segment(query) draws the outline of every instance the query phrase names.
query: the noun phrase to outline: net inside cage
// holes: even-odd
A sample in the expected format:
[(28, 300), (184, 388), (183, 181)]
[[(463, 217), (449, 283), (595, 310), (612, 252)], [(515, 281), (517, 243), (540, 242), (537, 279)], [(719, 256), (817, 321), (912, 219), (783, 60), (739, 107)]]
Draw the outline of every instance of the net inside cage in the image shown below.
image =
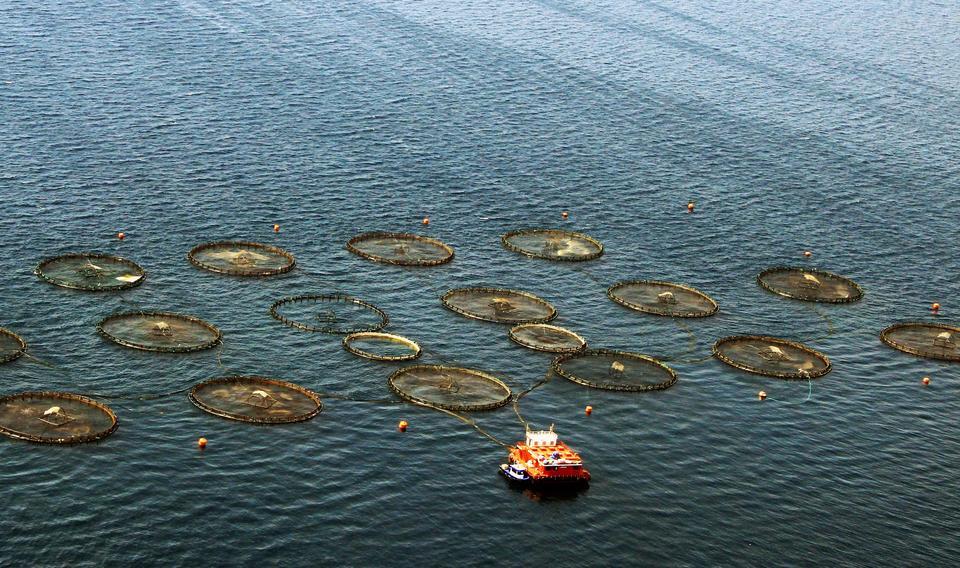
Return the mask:
[(23, 339), (16, 334), (6, 329), (0, 328), (0, 364), (10, 362), (22, 356), (26, 349), (26, 345)]
[(237, 276), (268, 276), (286, 273), (293, 269), (296, 263), (295, 258), (288, 252), (280, 248), (255, 242), (235, 241), (221, 241), (201, 244), (191, 250), (187, 255), (190, 262), (200, 268), (216, 273)]
[(610, 299), (628, 308), (641, 312), (664, 316), (693, 318), (711, 316), (719, 310), (718, 303), (706, 294), (694, 288), (680, 284), (653, 280), (637, 280), (617, 283), (608, 289), (607, 294)]
[(391, 389), (402, 398), (420, 404), (448, 410), (471, 411), (493, 409), (504, 405), (510, 400), (511, 392), (508, 386), (498, 378), (478, 370), (437, 365), (417, 365), (398, 370), (390, 377), (388, 383)]
[(373, 261), (390, 264), (410, 266), (433, 266), (443, 264), (453, 260), (454, 252), (450, 246), (436, 239), (413, 234), (378, 232), (360, 234), (347, 242), (347, 249), (354, 254)]
[(105, 405), (84, 396), (60, 392), (26, 392), (0, 397), (0, 433), (13, 438), (39, 443), (58, 444), (70, 444), (97, 441), (110, 435), (117, 428), (117, 418), (111, 409)]
[(602, 255), (604, 246), (597, 240), (585, 234), (569, 231), (553, 229), (528, 229), (509, 232), (500, 237), (502, 244), (508, 249), (532, 257), (562, 261), (584, 261), (594, 259)]
[(526, 292), (493, 288), (462, 288), (448, 291), (441, 299), (445, 307), (466, 317), (486, 321), (505, 324), (542, 323), (554, 319), (557, 313), (554, 307), (546, 301), (532, 294)]
[(557, 326), (546, 324), (522, 324), (511, 328), (509, 335), (510, 339), (522, 346), (539, 351), (558, 353), (571, 353), (580, 351), (586, 347), (586, 341), (579, 335), (567, 329)]
[(103, 291), (127, 289), (141, 284), (145, 277), (145, 271), (136, 263), (122, 257), (92, 253), (64, 255), (42, 261), (35, 270), (38, 277), (45, 281), (60, 287), (88, 291)]
[(823, 376), (831, 370), (831, 364), (827, 356), (801, 343), (779, 338), (766, 336), (733, 336), (720, 339), (714, 345), (713, 352), (716, 357), (725, 363), (739, 369), (756, 374), (787, 379), (810, 379)]
[(758, 284), (765, 289), (773, 293), (786, 297), (805, 301), (831, 303), (849, 303), (858, 301), (862, 298), (863, 292), (859, 285), (845, 277), (828, 272), (814, 269), (787, 267), (776, 267), (761, 272), (757, 278)]
[(305, 388), (290, 382), (258, 376), (233, 376), (208, 380), (195, 386), (189, 393), (190, 400), (197, 406), (207, 412), (221, 417), (239, 421), (259, 423), (289, 423), (307, 421), (321, 412), (323, 405), (320, 396)]
[(306, 295), (289, 297), (278, 300), (271, 307), (270, 312), (273, 317), (286, 325), (306, 331), (334, 334), (345, 334), (378, 331), (390, 323), (387, 314), (373, 304), (351, 296), (342, 294), (323, 294), (321, 295)]
[(576, 383), (599, 389), (636, 392), (662, 390), (673, 386), (677, 380), (677, 373), (665, 364), (651, 357), (636, 353), (608, 350), (590, 350), (577, 354), (563, 356), (554, 362), (554, 371), (561, 376)]
[(901, 351), (922, 357), (951, 361), (960, 361), (960, 327), (943, 324), (915, 322), (895, 324), (883, 330), (881, 334), (881, 340), (886, 344)]
[(172, 352), (184, 352), (197, 351), (213, 347), (221, 342), (221, 334), (218, 328), (196, 317), (168, 312), (134, 312), (111, 315), (100, 322), (97, 329), (104, 337), (126, 347), (149, 351)]
[(374, 360), (387, 361), (406, 361), (418, 358), (422, 352), (419, 344), (405, 337), (393, 334), (378, 332), (361, 332), (348, 335), (343, 339), (343, 346), (349, 352), (360, 357)]

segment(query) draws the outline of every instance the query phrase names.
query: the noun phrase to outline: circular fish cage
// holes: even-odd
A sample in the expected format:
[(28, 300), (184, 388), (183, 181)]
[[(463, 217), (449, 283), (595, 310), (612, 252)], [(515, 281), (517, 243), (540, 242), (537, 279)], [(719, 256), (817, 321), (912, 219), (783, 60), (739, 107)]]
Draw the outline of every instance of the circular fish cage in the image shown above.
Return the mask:
[(41, 261), (35, 269), (35, 273), (40, 279), (60, 287), (88, 291), (105, 291), (129, 289), (142, 283), (146, 275), (145, 270), (133, 261), (117, 256), (94, 253), (80, 253), (63, 255)]
[(586, 341), (579, 335), (567, 329), (554, 325), (534, 323), (535, 324), (520, 324), (510, 329), (509, 334), (510, 339), (522, 346), (533, 350), (556, 353), (574, 353), (583, 350), (586, 346)]
[(342, 342), (344, 349), (353, 354), (363, 358), (381, 361), (407, 361), (417, 359), (421, 353), (421, 348), (416, 342), (398, 335), (379, 332), (360, 332), (347, 335)]
[(615, 302), (630, 309), (651, 314), (673, 317), (692, 318), (706, 317), (716, 314), (719, 308), (718, 303), (706, 294), (694, 288), (680, 284), (654, 280), (635, 280), (616, 283), (607, 290), (607, 296)]
[(898, 350), (918, 356), (949, 361), (960, 361), (960, 327), (936, 323), (911, 322), (894, 324), (881, 331), (880, 338), (885, 344)]
[(658, 360), (641, 354), (603, 349), (597, 349), (560, 357), (553, 364), (554, 371), (559, 375), (573, 382), (589, 387), (608, 390), (636, 392), (662, 390), (673, 386), (678, 378), (674, 370)]
[(441, 299), (445, 307), (465, 317), (485, 321), (515, 325), (525, 323), (545, 323), (557, 317), (556, 309), (548, 302), (530, 293), (512, 290), (479, 287), (454, 289), (447, 292)]
[(117, 417), (108, 406), (81, 395), (61, 392), (24, 392), (0, 397), (0, 434), (13, 438), (37, 443), (54, 444), (71, 444), (98, 441), (112, 434), (118, 426)]
[(447, 410), (462, 411), (490, 410), (504, 405), (511, 399), (511, 390), (505, 383), (493, 376), (477, 370), (439, 365), (416, 365), (401, 369), (393, 373), (388, 380), (388, 385), (398, 396), (414, 403)]
[(188, 397), (196, 406), (209, 413), (225, 418), (240, 421), (265, 424), (275, 424), (301, 422), (311, 419), (322, 411), (323, 403), (319, 395), (305, 388), (290, 382), (258, 376), (232, 376), (211, 379), (198, 384), (189, 392)]
[(775, 267), (763, 271), (757, 277), (758, 284), (766, 290), (784, 297), (805, 301), (831, 303), (850, 303), (858, 301), (862, 298), (863, 292), (860, 286), (848, 278), (825, 271), (814, 269), (794, 267)]
[(23, 355), (26, 349), (26, 344), (22, 338), (16, 334), (3, 328), (0, 328), (0, 364), (10, 362), (17, 359)]
[(436, 239), (412, 234), (381, 232), (369, 232), (357, 236), (349, 240), (346, 245), (347, 250), (359, 256), (376, 262), (406, 266), (434, 266), (450, 262), (454, 257), (454, 251), (450, 246)]
[(553, 229), (525, 229), (508, 232), (501, 237), (501, 241), (504, 247), (510, 250), (527, 256), (556, 261), (585, 261), (597, 258), (603, 254), (603, 246), (601, 242), (585, 234), (569, 231)]
[(741, 370), (756, 374), (786, 379), (809, 379), (821, 377), (831, 371), (831, 362), (827, 356), (801, 343), (775, 337), (744, 335), (726, 337), (719, 340), (713, 345), (713, 355), (722, 362)]
[(179, 353), (198, 351), (213, 347), (220, 343), (222, 335), (218, 328), (197, 317), (167, 312), (131, 312), (111, 315), (103, 319), (97, 326), (98, 332), (108, 339), (125, 347), (148, 351)]
[(280, 248), (255, 242), (237, 241), (219, 241), (201, 244), (190, 250), (187, 255), (190, 262), (197, 267), (215, 273), (236, 276), (262, 277), (282, 274), (294, 269), (296, 262), (294, 256)]
[(274, 302), (270, 309), (271, 316), (286, 325), (306, 331), (333, 334), (345, 334), (377, 331), (383, 328), (390, 322), (385, 312), (372, 304), (351, 296), (340, 294), (324, 294), (322, 295), (304, 295), (283, 298)]

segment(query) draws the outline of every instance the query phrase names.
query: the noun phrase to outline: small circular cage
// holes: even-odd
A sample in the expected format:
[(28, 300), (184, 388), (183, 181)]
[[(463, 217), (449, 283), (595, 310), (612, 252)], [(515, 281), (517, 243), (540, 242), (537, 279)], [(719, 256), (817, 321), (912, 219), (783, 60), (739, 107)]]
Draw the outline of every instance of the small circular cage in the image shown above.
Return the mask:
[(675, 371), (663, 363), (649, 356), (634, 353), (602, 349), (597, 349), (561, 357), (553, 363), (553, 370), (559, 375), (576, 383), (594, 388), (619, 391), (641, 392), (667, 389), (677, 382), (677, 375)]
[(147, 275), (143, 268), (131, 260), (116, 256), (93, 253), (69, 254), (43, 260), (34, 271), (40, 279), (60, 287), (89, 291), (104, 291), (128, 289), (140, 285)]
[(539, 351), (558, 353), (572, 353), (582, 351), (586, 346), (586, 341), (579, 335), (567, 329), (552, 325), (535, 323), (533, 324), (521, 324), (510, 329), (509, 334), (510, 339), (522, 346)]
[(389, 387), (400, 397), (417, 404), (449, 410), (462, 411), (473, 411), (493, 409), (504, 405), (510, 400), (511, 391), (505, 383), (493, 376), (477, 370), (439, 365), (416, 365), (401, 369), (392, 374), (388, 381)]
[(305, 295), (283, 298), (275, 302), (270, 309), (271, 316), (286, 325), (306, 331), (333, 334), (345, 334), (378, 331), (390, 323), (386, 313), (372, 304), (351, 296), (340, 294), (324, 294), (322, 295)]
[(350, 252), (367, 259), (378, 262), (397, 265), (410, 266), (434, 266), (446, 263), (452, 260), (454, 256), (454, 251), (450, 246), (438, 240), (427, 237), (412, 234), (381, 232), (370, 232), (356, 236), (347, 242), (346, 247)]
[(883, 330), (880, 335), (881, 340), (889, 346), (901, 351), (922, 357), (951, 361), (960, 361), (960, 327), (936, 323), (911, 322), (895, 324)]
[(347, 335), (342, 342), (344, 349), (353, 354), (363, 358), (382, 361), (407, 361), (417, 359), (421, 353), (421, 348), (416, 342), (398, 335), (379, 332), (360, 332)]
[(636, 311), (664, 316), (690, 318), (706, 317), (716, 314), (719, 308), (717, 302), (704, 293), (694, 288), (680, 284), (653, 280), (637, 280), (621, 282), (613, 285), (607, 291), (608, 297), (615, 302)]
[(14, 333), (6, 329), (0, 328), (0, 364), (9, 362), (17, 359), (23, 355), (26, 349), (26, 345), (23, 339)]
[(288, 382), (270, 378), (255, 376), (232, 376), (208, 380), (196, 385), (188, 394), (189, 399), (197, 406), (207, 412), (224, 418), (247, 422), (271, 424), (302, 422), (311, 419), (321, 412), (323, 404), (319, 395), (298, 385)]
[(532, 294), (526, 292), (493, 288), (462, 288), (448, 291), (441, 299), (444, 306), (453, 311), (469, 318), (492, 322), (516, 325), (523, 323), (543, 323), (554, 319), (557, 314), (556, 309), (548, 302)]
[(102, 320), (98, 325), (98, 332), (108, 339), (126, 347), (149, 351), (178, 353), (204, 350), (216, 346), (221, 340), (221, 333), (218, 328), (196, 317), (166, 312), (132, 312), (111, 315)]
[(763, 288), (778, 295), (804, 301), (831, 303), (851, 303), (859, 300), (863, 297), (863, 292), (859, 285), (845, 277), (821, 270), (795, 267), (775, 267), (763, 271), (757, 277), (758, 284)]
[(809, 379), (821, 377), (831, 371), (831, 363), (827, 356), (803, 344), (779, 338), (766, 336), (733, 336), (719, 339), (713, 346), (713, 355), (726, 364), (751, 373), (786, 379)]
[(0, 433), (12, 438), (38, 443), (57, 444), (71, 444), (98, 441), (112, 434), (118, 426), (117, 417), (109, 407), (92, 399), (79, 395), (61, 392), (24, 392), (0, 397)]
[(293, 269), (296, 263), (294, 256), (280, 248), (255, 242), (235, 241), (221, 241), (201, 244), (190, 250), (187, 256), (190, 262), (200, 268), (216, 273), (237, 276), (248, 276), (259, 277), (283, 274)]
[(505, 248), (527, 256), (558, 261), (585, 261), (597, 258), (603, 254), (603, 246), (601, 242), (585, 234), (570, 231), (551, 229), (527, 229), (508, 232), (501, 237), (501, 242)]

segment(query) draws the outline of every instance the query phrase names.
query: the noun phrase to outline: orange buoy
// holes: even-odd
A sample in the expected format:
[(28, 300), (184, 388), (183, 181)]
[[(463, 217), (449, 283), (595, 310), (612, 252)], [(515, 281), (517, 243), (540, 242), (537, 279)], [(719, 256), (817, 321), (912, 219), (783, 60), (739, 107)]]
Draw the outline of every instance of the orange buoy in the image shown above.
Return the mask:
[(408, 425), (409, 425), (407, 421), (403, 420), (401, 420), (398, 425), (398, 430), (401, 432), (406, 432)]
[(687, 209), (689, 213), (690, 213), (694, 212), (695, 208), (695, 202), (693, 201), (689, 201), (687, 205)]
[(427, 217), (426, 217), (422, 220), (422, 224), (425, 226), (429, 225), (430, 223), (430, 219)]
[(280, 229), (280, 228), (279, 224), (274, 224), (273, 226), (273, 230), (275, 233), (279, 233)]
[(925, 386), (930, 384), (931, 380), (929, 377), (923, 377), (922, 380), (923, 385), (925, 385)]
[(124, 232), (118, 232), (117, 234), (117, 238), (120, 240), (124, 240), (126, 235), (125, 234)]
[(766, 399), (767, 398), (767, 394), (766, 392), (761, 390), (758, 394), (758, 399), (762, 401)]
[(207, 446), (208, 441), (205, 437), (201, 437), (200, 439), (199, 437), (197, 444), (199, 449), (205, 449)]
[(935, 302), (931, 306), (932, 311), (937, 312), (935, 311), (939, 311), (940, 307), (940, 304)]
[(585, 408), (585, 415), (589, 416), (592, 414), (593, 408), (592, 406), (588, 405)]
[(812, 252), (810, 251), (804, 251), (803, 255), (808, 258), (812, 256)]
[(564, 219), (568, 219), (569, 215), (570, 214), (566, 211), (563, 211), (562, 214), (562, 218)]

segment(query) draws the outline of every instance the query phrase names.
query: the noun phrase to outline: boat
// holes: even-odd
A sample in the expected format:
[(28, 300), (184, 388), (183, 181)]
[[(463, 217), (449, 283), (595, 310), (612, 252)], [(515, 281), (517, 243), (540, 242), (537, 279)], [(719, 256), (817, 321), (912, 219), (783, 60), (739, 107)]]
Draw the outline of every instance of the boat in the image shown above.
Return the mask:
[(510, 450), (507, 463), (500, 465), (500, 472), (505, 478), (514, 483), (526, 485), (586, 485), (590, 479), (590, 473), (584, 466), (580, 455), (560, 440), (552, 427), (548, 430), (527, 430), (524, 442), (519, 442)]

